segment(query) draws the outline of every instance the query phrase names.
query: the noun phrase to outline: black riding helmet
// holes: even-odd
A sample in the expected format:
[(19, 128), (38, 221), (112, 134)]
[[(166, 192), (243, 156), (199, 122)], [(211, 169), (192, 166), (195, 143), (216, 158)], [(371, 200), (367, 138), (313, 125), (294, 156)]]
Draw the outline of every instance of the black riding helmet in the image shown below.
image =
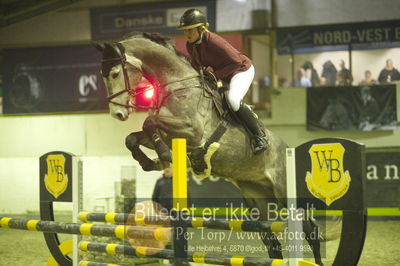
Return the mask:
[(183, 30), (195, 28), (203, 25), (207, 27), (208, 27), (208, 24), (206, 16), (199, 10), (197, 9), (187, 9), (181, 17), (180, 22), (180, 26), (179, 24), (178, 30)]

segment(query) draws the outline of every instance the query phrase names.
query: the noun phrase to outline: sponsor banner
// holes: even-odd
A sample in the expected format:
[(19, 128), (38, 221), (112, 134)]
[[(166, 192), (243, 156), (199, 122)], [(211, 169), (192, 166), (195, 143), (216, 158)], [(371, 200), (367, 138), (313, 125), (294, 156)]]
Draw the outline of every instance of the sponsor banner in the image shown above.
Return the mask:
[(77, 46), (45, 47), (35, 48), (4, 49), (2, 58), (5, 63), (1, 64), (1, 71), (3, 78), (3, 110), (4, 114), (16, 114), (66, 112), (104, 111), (108, 110), (106, 90), (99, 72), (99, 67), (101, 60), (101, 55), (91, 45), (79, 45)]
[(301, 27), (295, 28), (279, 29), (277, 33), (277, 45), (279, 54), (285, 54), (307, 52), (311, 52), (310, 48), (318, 49), (322, 48), (335, 50), (335, 47), (341, 47), (338, 49), (347, 50), (349, 45), (352, 45), (352, 49), (362, 48), (366, 46), (373, 48), (374, 46), (383, 47), (387, 46), (391, 47), (395, 43), (400, 44), (400, 20), (395, 21), (387, 21), (379, 22), (361, 23), (338, 25), (330, 25), (314, 27)]
[(331, 131), (340, 130), (360, 130), (364, 131), (379, 130), (394, 130), (397, 124), (396, 97), (396, 85), (381, 85), (377, 86), (363, 86), (355, 87), (351, 86), (333, 87), (313, 87), (307, 88), (307, 130), (327, 130)]
[(162, 3), (137, 5), (117, 7), (97, 8), (91, 9), (90, 15), (92, 40), (112, 39), (121, 38), (124, 34), (135, 31), (146, 32), (157, 32), (163, 34), (178, 34), (177, 26), (179, 25), (180, 18), (184, 11), (190, 8), (195, 8), (204, 12), (207, 16), (210, 26), (210, 31), (215, 31), (215, 26), (216, 0), (204, 0), (202, 1), (179, 2), (171, 3)]
[(400, 147), (393, 147), (391, 148), (373, 148), (367, 149), (366, 159), (367, 161), (366, 186), (367, 194), (367, 201), (368, 207), (394, 207), (398, 208), (400, 205)]

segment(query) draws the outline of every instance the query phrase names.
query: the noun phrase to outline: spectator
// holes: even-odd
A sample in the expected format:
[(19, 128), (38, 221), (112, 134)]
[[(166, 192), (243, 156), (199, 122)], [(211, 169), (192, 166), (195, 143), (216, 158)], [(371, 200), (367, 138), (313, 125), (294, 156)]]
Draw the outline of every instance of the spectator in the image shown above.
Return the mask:
[(313, 66), (313, 65), (310, 61), (306, 61), (303, 65), (302, 67), (305, 71), (305, 77), (311, 81), (312, 86), (319, 86), (320, 84), (320, 80), (319, 76), (317, 72)]
[(329, 60), (323, 64), (323, 70), (321, 76), (321, 85), (328, 86), (335, 86), (336, 82), (337, 72), (336, 68), (333, 63)]
[[(155, 208), (156, 213), (163, 215), (171, 215), (171, 210), (173, 207), (173, 192), (172, 185), (173, 187), (172, 181), (173, 171), (172, 167), (168, 167), (163, 170), (163, 175), (157, 181), (153, 192), (152, 199), (155, 204), (153, 204), (154, 210)], [(170, 259), (170, 265), (179, 265), (184, 266), (191, 264), (185, 261), (186, 260), (180, 261), (175, 263), (175, 259)], [(165, 246), (166, 249), (172, 249), (173, 247), (171, 243), (167, 243)], [(168, 213), (165, 212), (167, 209)], [(161, 209), (164, 208), (165, 210)]]
[(360, 85), (376, 85), (377, 83), (377, 81), (376, 80), (372, 78), (372, 75), (370, 70), (366, 70), (364, 74), (364, 80), (363, 78), (359, 84)]
[(344, 73), (339, 71), (337, 74), (336, 85), (339, 86), (343, 86), (347, 85), (345, 81), (344, 74)]
[(393, 60), (389, 59), (387, 59), (385, 68), (380, 72), (378, 79), (379, 83), (391, 83), (391, 82), (400, 80), (400, 75), (399, 71), (395, 68), (394, 67)]
[(297, 72), (297, 76), (295, 82), (295, 86), (300, 87), (311, 87), (312, 85), (311, 81), (305, 76), (306, 72), (303, 68), (299, 68)]
[(282, 87), (280, 88), (287, 86), (286, 82), (289, 80), (285, 77), (278, 77), (278, 87)]
[(360, 97), (358, 102), (356, 102), (355, 106), (359, 116), (359, 123), (358, 128), (362, 130), (370, 130), (377, 126), (377, 119), (379, 115), (379, 108), (376, 99), (372, 96), (371, 91), (371, 87), (365, 86), (360, 88)]
[(342, 58), (339, 62), (339, 65), (340, 69), (338, 73), (338, 77), (337, 82), (339, 86), (342, 86), (351, 85), (350, 77), (350, 70), (345, 67), (345, 63), (343, 59)]
[[(156, 182), (156, 184), (154, 188), (152, 198), (153, 202), (158, 203), (158, 204), (154, 204), (155, 211), (158, 213), (159, 212), (161, 208), (165, 208), (168, 212), (169, 215), (173, 205), (172, 182), (172, 177), (173, 171), (171, 167), (170, 167), (163, 169), (163, 175)], [(156, 206), (159, 204), (160, 206)]]

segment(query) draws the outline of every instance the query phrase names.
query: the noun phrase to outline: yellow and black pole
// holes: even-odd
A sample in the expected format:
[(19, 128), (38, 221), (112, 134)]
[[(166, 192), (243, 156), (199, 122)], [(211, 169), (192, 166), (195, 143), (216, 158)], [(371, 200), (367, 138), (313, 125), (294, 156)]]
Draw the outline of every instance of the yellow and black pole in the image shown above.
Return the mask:
[(187, 262), (188, 252), (188, 242), (186, 238), (187, 232), (187, 226), (185, 222), (185, 217), (188, 215), (187, 210), (187, 174), (186, 151), (186, 139), (172, 139), (172, 157), (173, 179), (173, 203), (172, 224), (174, 228), (173, 232), (174, 234), (174, 259), (175, 265), (185, 265)]

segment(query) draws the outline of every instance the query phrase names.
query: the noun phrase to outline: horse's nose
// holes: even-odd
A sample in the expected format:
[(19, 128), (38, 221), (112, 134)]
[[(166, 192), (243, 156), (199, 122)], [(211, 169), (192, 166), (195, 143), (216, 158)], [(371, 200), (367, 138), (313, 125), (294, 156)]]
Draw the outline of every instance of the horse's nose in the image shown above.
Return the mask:
[(118, 119), (122, 121), (126, 120), (126, 118), (123, 112), (119, 111), (118, 110), (115, 114), (115, 115)]

